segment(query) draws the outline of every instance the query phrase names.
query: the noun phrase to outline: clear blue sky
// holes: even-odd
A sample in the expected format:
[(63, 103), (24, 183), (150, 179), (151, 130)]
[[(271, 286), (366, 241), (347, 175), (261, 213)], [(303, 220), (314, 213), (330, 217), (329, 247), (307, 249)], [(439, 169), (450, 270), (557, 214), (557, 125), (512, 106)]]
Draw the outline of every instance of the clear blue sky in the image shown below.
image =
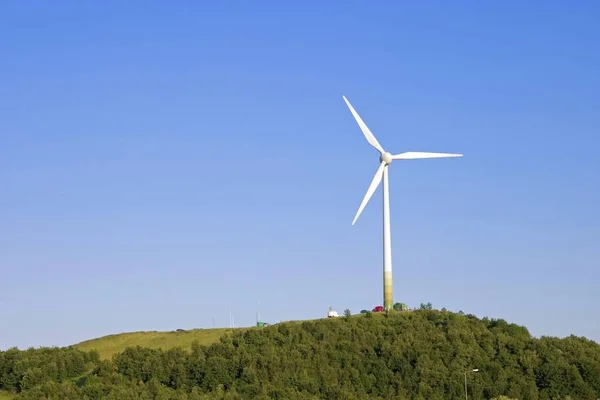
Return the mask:
[(237, 325), (253, 325), (258, 300), (264, 321), (325, 317), (328, 307), (356, 312), (382, 303), (381, 188), (377, 191), (354, 227), (351, 222), (378, 164), (378, 153), (368, 145), (341, 97), (346, 95), (385, 148), (392, 152), (415, 151), (463, 152), (464, 158), (394, 162), (390, 171), (394, 283), (394, 299), (415, 306), (422, 302), (523, 324), (535, 335), (581, 335), (600, 341), (600, 245), (600, 112), (600, 7), (596, 2), (516, 1), (494, 2), (306, 2), (180, 2), (177, 7), (166, 1), (44, 2), (2, 2), (0, 14), (0, 348), (71, 344), (93, 337), (126, 331), (206, 327), (228, 325), (230, 307)]

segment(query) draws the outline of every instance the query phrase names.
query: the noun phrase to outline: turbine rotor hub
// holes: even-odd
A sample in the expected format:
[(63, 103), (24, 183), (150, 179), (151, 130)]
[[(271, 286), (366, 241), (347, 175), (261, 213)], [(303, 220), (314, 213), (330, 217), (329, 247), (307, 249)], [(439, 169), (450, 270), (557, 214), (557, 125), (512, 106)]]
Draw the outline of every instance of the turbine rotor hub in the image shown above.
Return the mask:
[(388, 152), (383, 152), (380, 157), (380, 161), (385, 163), (387, 165), (391, 164), (392, 160), (392, 155)]

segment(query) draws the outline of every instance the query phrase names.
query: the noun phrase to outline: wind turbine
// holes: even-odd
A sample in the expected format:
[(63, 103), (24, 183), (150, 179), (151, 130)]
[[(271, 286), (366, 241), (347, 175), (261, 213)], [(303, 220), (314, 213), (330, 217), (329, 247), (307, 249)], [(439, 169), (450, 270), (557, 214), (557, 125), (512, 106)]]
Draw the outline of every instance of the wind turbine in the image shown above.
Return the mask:
[(342, 96), (345, 102), (370, 145), (380, 152), (380, 164), (362, 201), (352, 223), (353, 226), (366, 205), (383, 178), (383, 287), (384, 291), (383, 300), (385, 310), (390, 310), (393, 306), (392, 281), (392, 266), (391, 243), (390, 218), (389, 193), (388, 168), (393, 160), (406, 160), (432, 158), (462, 157), (462, 154), (446, 153), (418, 152), (406, 152), (394, 155), (385, 151), (345, 96)]

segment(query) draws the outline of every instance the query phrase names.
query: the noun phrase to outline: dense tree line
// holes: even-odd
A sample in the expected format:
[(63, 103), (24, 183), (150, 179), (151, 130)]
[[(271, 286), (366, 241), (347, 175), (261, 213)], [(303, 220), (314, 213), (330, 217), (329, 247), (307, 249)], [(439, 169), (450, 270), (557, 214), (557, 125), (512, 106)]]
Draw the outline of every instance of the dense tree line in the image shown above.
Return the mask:
[(435, 310), (421, 309), (380, 315), (368, 313), (358, 316), (302, 322), (292, 322), (238, 332), (222, 337), (219, 342), (208, 346), (193, 345), (190, 352), (177, 348), (164, 351), (138, 347), (128, 348), (110, 360), (101, 361), (96, 352), (84, 352), (71, 348), (0, 351), (0, 389), (18, 393), (20, 399), (120, 399), (175, 400), (222, 399), (463, 399), (465, 371), (479, 370), (467, 374), (470, 399), (508, 398), (526, 400), (574, 399), (594, 400), (600, 397), (600, 346), (593, 341), (573, 336), (562, 339), (546, 337), (534, 339), (525, 328), (505, 321)]

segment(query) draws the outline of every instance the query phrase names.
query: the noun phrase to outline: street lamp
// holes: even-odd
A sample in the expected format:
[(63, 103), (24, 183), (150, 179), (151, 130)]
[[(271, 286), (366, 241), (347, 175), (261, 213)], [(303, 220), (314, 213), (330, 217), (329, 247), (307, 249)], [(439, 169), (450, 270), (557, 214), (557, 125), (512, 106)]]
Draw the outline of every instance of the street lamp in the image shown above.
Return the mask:
[(464, 376), (465, 394), (465, 399), (468, 400), (467, 387), (467, 373), (470, 372), (477, 372), (480, 370), (476, 368), (475, 369), (469, 370), (464, 372)]

